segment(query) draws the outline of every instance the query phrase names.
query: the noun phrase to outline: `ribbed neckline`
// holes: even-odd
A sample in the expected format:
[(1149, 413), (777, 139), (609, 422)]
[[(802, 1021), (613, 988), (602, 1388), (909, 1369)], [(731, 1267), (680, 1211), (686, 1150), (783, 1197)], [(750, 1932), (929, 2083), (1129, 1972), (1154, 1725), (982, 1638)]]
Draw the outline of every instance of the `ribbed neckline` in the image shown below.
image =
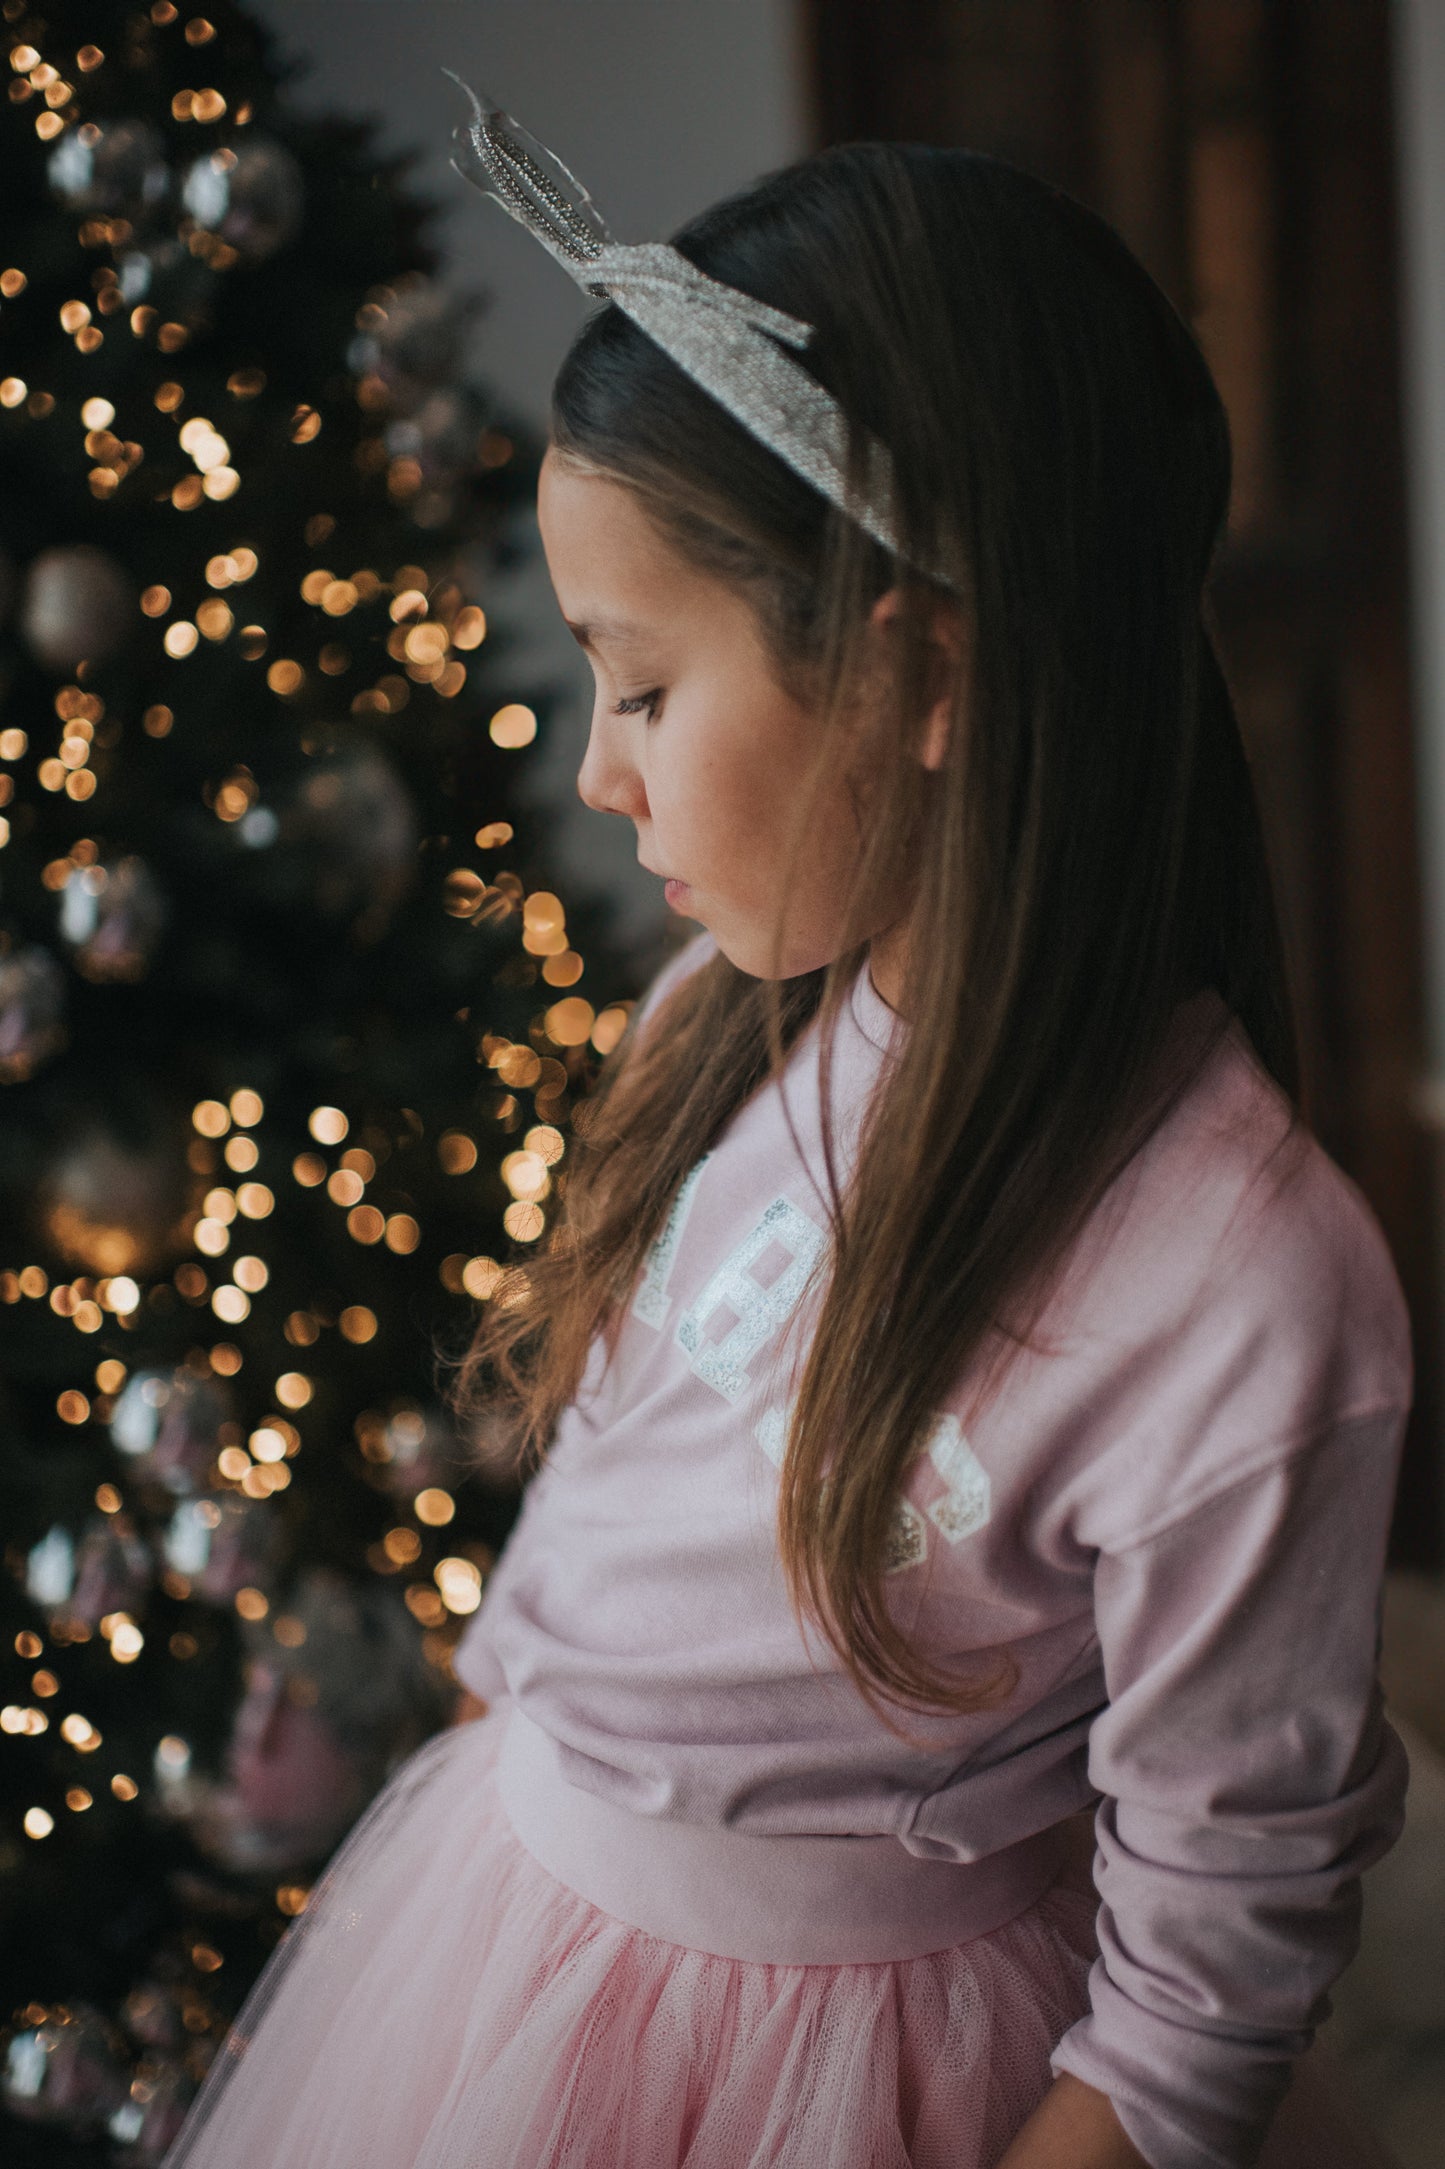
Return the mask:
[(881, 1052), (897, 1052), (907, 1031), (907, 1020), (884, 1000), (873, 984), (869, 963), (866, 956), (851, 988), (850, 1003), (853, 1020), (866, 1040)]

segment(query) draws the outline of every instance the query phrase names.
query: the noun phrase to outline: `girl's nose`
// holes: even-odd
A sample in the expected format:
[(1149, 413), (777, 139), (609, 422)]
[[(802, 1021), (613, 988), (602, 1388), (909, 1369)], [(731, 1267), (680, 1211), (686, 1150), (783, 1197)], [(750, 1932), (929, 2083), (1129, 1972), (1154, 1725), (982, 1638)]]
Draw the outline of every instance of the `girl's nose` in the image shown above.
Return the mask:
[(640, 776), (627, 751), (626, 731), (608, 727), (608, 721), (594, 714), (587, 747), (578, 771), (577, 790), (582, 802), (594, 810), (615, 813), (635, 819), (647, 812), (647, 801)]

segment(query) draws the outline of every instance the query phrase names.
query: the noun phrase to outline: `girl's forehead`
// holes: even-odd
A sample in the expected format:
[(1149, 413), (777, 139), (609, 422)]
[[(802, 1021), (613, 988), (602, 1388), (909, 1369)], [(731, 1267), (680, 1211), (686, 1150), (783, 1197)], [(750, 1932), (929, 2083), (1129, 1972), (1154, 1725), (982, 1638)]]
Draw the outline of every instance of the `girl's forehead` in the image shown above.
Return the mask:
[(538, 516), (549, 570), (564, 617), (585, 647), (599, 641), (616, 647), (652, 634), (662, 618), (673, 618), (681, 609), (706, 608), (714, 582), (684, 558), (657, 527), (633, 490), (612, 478), (578, 471), (549, 452), (538, 483)]

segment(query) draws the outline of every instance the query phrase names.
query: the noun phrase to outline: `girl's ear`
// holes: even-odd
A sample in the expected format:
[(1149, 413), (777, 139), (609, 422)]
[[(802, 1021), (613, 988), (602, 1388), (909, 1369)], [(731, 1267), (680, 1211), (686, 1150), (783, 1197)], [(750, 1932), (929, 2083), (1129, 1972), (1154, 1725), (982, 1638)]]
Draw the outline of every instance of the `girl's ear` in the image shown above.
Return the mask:
[[(926, 769), (936, 770), (942, 766), (946, 757), (960, 679), (966, 663), (966, 641), (962, 614), (957, 605), (940, 598), (926, 602), (926, 640), (930, 670), (930, 699), (922, 720), (917, 756)], [(908, 605), (902, 589), (894, 586), (877, 598), (869, 613), (869, 623), (886, 655), (892, 648)]]

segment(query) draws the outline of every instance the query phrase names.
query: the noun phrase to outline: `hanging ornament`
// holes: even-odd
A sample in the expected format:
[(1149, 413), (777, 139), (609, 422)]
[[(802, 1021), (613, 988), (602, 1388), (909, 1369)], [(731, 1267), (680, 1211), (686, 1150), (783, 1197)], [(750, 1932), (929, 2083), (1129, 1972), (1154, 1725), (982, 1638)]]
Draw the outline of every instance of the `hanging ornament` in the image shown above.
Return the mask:
[(299, 225), (305, 197), (301, 167), (288, 150), (268, 139), (253, 139), (237, 149), (221, 149), (196, 161), (187, 172), (181, 193), (184, 206), (200, 227), (217, 236), (236, 251), (243, 261), (254, 265), (266, 260), (290, 239)]
[(163, 1548), (168, 1566), (191, 1581), (191, 1596), (228, 1608), (242, 1588), (270, 1590), (284, 1541), (282, 1527), (268, 1504), (227, 1495), (189, 1500), (177, 1508), (167, 1528)]
[(66, 1043), (64, 975), (49, 949), (33, 944), (16, 952), (0, 953), (0, 1082), (23, 1081)]
[(143, 301), (183, 318), (202, 310), (217, 286), (217, 273), (175, 236), (155, 236), (120, 254), (116, 260), (118, 286), (123, 301), (130, 308)]
[(317, 763), (307, 771), (282, 819), (282, 837), (302, 862), (319, 913), (331, 919), (347, 918), (364, 909), (381, 924), (414, 879), (419, 841), (413, 804), (396, 769), (377, 747), (361, 743)]
[(73, 867), (60, 891), (59, 933), (72, 950), (77, 968), (91, 982), (133, 981), (143, 977), (168, 917), (166, 901), (146, 861), (134, 854), (113, 861)]
[[(173, 1371), (143, 1370), (132, 1374), (115, 1403), (110, 1422), (111, 1439), (119, 1450), (134, 1461), (139, 1473), (158, 1481), (179, 1497), (199, 1490), (207, 1481), (224, 1441), (223, 1430), (234, 1421), (235, 1409), (229, 1390), (220, 1380), (181, 1367)], [(177, 1570), (189, 1573), (197, 1570), (178, 1566)]]
[[(35, 1185), (37, 1229), (65, 1260), (95, 1275), (150, 1278), (188, 1248), (187, 1207), (191, 1182), (179, 1120), (164, 1127), (164, 1108), (140, 1112), (129, 1134), (120, 1134), (103, 1115), (80, 1113), (62, 1127), (63, 1145)], [(113, 1070), (108, 1081), (118, 1100), (117, 1081)]]
[(430, 390), (452, 384), (460, 373), (471, 323), (483, 304), (476, 295), (457, 295), (419, 276), (367, 306), (364, 315), (365, 328), (348, 349), (348, 362), (359, 373), (379, 377), (391, 392), (394, 405), (403, 412), (423, 400)]
[(464, 388), (432, 391), (407, 415), (391, 421), (383, 435), (389, 456), (417, 459), (428, 481), (451, 480), (474, 465), (477, 442), (485, 419), (481, 401)]
[(246, 1692), (235, 1719), (224, 1778), (198, 1806), (193, 1831), (203, 1848), (232, 1868), (264, 1875), (303, 1868), (326, 1857), (392, 1768), (442, 1721), (448, 1696), (447, 1683), (423, 1655), (416, 1625), (390, 1589), (356, 1587), (328, 1569), (312, 1568), (283, 1607), (244, 1628), (248, 1656)]
[(66, 1605), (75, 1583), (76, 1553), (74, 1541), (69, 1531), (61, 1524), (55, 1524), (27, 1555), (25, 1582), (26, 1592), (32, 1603), (47, 1609)]
[(453, 1487), (467, 1472), (466, 1456), (454, 1430), (438, 1410), (402, 1409), (393, 1414), (379, 1430), (380, 1463), (387, 1489), (399, 1498), (410, 1499), (424, 1489)]
[(131, 628), (135, 601), (133, 585), (121, 566), (108, 553), (89, 544), (49, 547), (38, 554), (28, 568), (20, 612), (20, 627), (33, 656), (46, 668), (59, 674), (74, 672), (82, 662), (101, 663), (117, 654)]
[(77, 1558), (74, 1588), (66, 1606), (67, 1613), (93, 1629), (108, 1615), (117, 1612), (135, 1613), (148, 1593), (152, 1577), (152, 1560), (148, 1548), (140, 1540), (126, 1516), (117, 1514), (94, 1521), (82, 1536)]
[(130, 2082), (128, 2097), (110, 2117), (106, 2128), (111, 2139), (119, 2143), (119, 2151), (111, 2157), (116, 2169), (159, 2169), (180, 2129), (187, 2109), (196, 2092), (196, 2080), (181, 2058), (145, 2058)]
[(90, 122), (65, 134), (48, 157), (47, 176), (52, 191), (68, 210), (82, 214), (124, 218), (135, 224), (156, 213), (168, 198), (172, 180), (163, 137), (146, 120), (120, 119), (102, 123)]
[(99, 2131), (127, 2097), (128, 2086), (119, 2039), (102, 2015), (85, 2004), (73, 2003), (49, 2013), (43, 2021), (11, 2035), (0, 2092), (10, 2113), (31, 2122), (69, 2125), (77, 2131)]

